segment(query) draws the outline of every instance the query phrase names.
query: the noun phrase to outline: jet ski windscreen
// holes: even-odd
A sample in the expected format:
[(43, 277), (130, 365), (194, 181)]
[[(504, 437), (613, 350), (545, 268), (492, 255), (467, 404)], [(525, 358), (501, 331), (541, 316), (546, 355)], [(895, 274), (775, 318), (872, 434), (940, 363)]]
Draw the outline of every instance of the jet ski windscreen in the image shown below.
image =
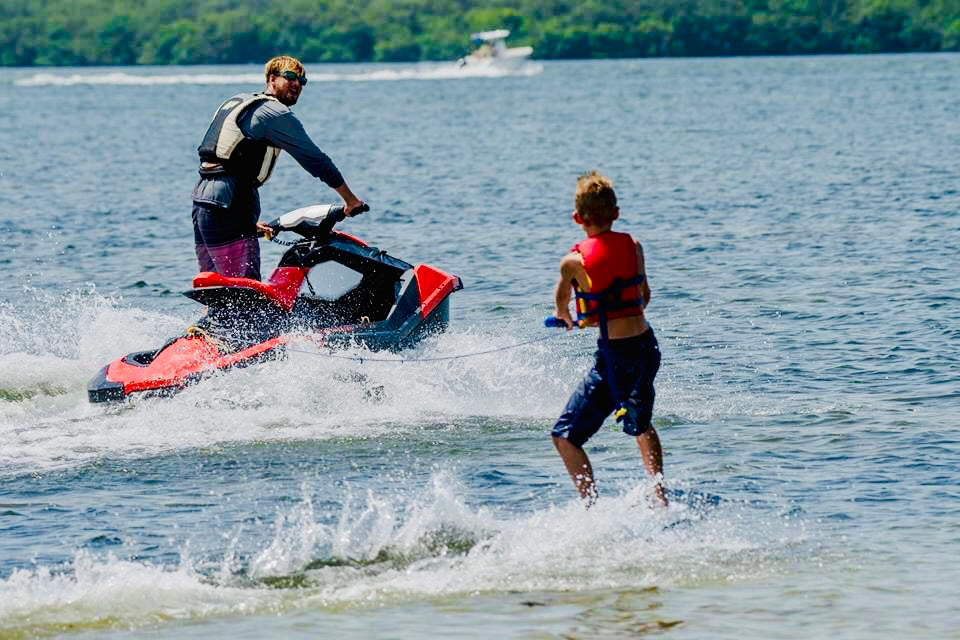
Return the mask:
[(332, 261), (328, 261), (314, 266), (310, 269), (298, 294), (324, 300), (335, 300), (343, 296), (358, 286), (363, 278), (363, 274), (344, 265)]

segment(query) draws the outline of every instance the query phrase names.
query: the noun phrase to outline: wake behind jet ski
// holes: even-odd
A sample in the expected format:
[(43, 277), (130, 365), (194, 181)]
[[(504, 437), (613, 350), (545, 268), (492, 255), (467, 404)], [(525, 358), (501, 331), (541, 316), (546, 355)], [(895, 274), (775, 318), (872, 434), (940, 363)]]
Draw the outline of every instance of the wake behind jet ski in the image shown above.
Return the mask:
[(133, 394), (169, 394), (216, 371), (283, 357), (287, 342), (305, 336), (323, 346), (335, 348), (357, 343), (373, 350), (408, 348), (430, 333), (444, 331), (449, 319), (449, 295), (463, 287), (460, 278), (426, 264), (412, 265), (350, 235), (332, 229), (345, 218), (342, 206), (315, 205), (291, 211), (268, 223), (274, 235), (285, 230), (302, 236), (290, 245), (267, 282), (246, 278), (228, 277), (212, 272), (201, 272), (193, 279), (193, 288), (183, 294), (207, 306), (207, 313), (181, 335), (173, 338), (158, 349), (128, 354), (106, 365), (88, 384), (89, 401), (95, 403), (123, 400)]

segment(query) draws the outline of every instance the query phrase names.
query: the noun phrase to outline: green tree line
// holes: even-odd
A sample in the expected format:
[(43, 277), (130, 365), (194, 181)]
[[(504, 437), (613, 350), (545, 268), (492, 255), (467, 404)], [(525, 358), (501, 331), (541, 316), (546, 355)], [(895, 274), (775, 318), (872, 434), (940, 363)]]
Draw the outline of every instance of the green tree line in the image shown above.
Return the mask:
[(309, 61), (345, 62), (450, 60), (466, 54), (470, 32), (503, 27), (512, 30), (510, 45), (532, 44), (535, 57), (546, 59), (942, 51), (960, 50), (960, 0), (490, 0), (482, 3), (469, 0), (109, 0), (0, 0), (0, 66), (259, 63), (282, 51)]

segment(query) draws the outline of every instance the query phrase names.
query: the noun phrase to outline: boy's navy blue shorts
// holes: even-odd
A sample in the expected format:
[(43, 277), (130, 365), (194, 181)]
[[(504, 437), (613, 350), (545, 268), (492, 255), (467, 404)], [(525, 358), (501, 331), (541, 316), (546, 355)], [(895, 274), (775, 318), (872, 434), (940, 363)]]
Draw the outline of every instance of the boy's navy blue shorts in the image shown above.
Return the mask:
[[(608, 353), (612, 361), (618, 396), (628, 411), (623, 417), (623, 432), (632, 435), (639, 435), (650, 429), (655, 396), (654, 379), (661, 363), (661, 354), (652, 327), (639, 336), (609, 341)], [(610, 389), (606, 354), (598, 349), (593, 367), (585, 376), (577, 389), (572, 395), (552, 431), (552, 436), (565, 438), (573, 444), (581, 446), (600, 429), (605, 419), (616, 409)]]

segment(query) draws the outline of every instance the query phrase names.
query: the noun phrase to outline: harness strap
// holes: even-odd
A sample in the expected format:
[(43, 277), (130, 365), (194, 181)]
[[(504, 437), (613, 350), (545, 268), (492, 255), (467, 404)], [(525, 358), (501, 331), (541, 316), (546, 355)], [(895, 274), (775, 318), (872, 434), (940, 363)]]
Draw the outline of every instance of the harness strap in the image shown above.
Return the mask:
[(595, 315), (605, 317), (607, 312), (624, 310), (643, 306), (643, 300), (639, 297), (635, 300), (624, 301), (621, 296), (622, 292), (628, 287), (641, 285), (647, 278), (644, 273), (625, 280), (618, 278), (614, 279), (610, 286), (602, 291), (594, 293), (574, 291), (576, 299), (597, 303), (597, 308), (591, 311), (580, 311), (580, 305), (577, 305), (578, 320), (583, 320)]

